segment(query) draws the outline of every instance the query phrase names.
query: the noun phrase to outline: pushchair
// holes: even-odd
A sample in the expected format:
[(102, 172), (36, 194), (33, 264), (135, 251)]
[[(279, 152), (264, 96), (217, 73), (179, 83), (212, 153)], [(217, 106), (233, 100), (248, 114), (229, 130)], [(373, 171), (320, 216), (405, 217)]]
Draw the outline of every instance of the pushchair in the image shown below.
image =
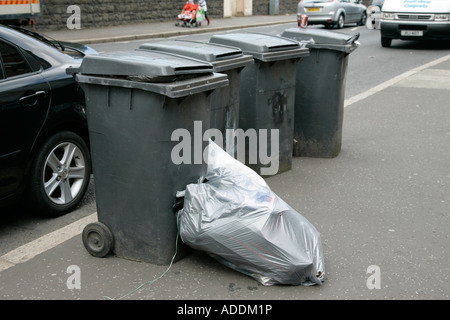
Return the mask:
[(201, 20), (202, 22), (205, 18), (205, 14), (203, 10), (204, 9), (199, 9), (199, 6), (192, 1), (187, 1), (182, 11), (177, 17), (177, 21), (174, 26), (189, 27), (196, 27), (201, 25)]

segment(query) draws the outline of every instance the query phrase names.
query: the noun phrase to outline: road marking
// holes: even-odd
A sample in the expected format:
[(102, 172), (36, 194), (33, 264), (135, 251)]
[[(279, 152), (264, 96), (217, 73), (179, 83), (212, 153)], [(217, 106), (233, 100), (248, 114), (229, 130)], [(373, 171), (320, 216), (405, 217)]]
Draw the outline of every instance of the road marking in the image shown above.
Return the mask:
[(15, 249), (0, 257), (0, 272), (16, 265), (17, 264), (25, 262), (46, 251), (53, 248), (62, 243), (80, 234), (86, 225), (97, 220), (97, 213), (95, 213), (76, 221), (64, 227), (52, 232)]
[(450, 54), (441, 58), (440, 58), (408, 71), (402, 74), (382, 83), (381, 84), (370, 89), (362, 93), (345, 100), (344, 103), (344, 107), (347, 107), (353, 104), (369, 97), (389, 87), (394, 85), (403, 80), (413, 75), (414, 75), (423, 70), (434, 66), (450, 59)]

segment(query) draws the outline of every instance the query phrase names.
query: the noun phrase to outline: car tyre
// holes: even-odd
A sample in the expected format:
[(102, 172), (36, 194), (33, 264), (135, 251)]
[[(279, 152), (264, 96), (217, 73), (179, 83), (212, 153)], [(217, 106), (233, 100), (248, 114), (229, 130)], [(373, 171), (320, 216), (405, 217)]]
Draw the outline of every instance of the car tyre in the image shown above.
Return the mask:
[(336, 28), (341, 29), (344, 27), (345, 23), (345, 18), (343, 14), (340, 14), (336, 23)]
[(358, 26), (362, 26), (366, 25), (367, 19), (367, 13), (365, 12), (363, 12), (361, 19), (357, 24)]
[(390, 47), (392, 42), (392, 38), (383, 37), (382, 35), (381, 39), (381, 43), (382, 47)]
[(58, 217), (73, 211), (79, 204), (83, 198), (89, 185), (91, 171), (91, 162), (89, 149), (84, 140), (78, 135), (73, 132), (67, 131), (63, 131), (55, 134), (46, 140), (38, 152), (31, 169), (31, 178), (28, 196), (33, 209), (40, 215), (48, 217)]

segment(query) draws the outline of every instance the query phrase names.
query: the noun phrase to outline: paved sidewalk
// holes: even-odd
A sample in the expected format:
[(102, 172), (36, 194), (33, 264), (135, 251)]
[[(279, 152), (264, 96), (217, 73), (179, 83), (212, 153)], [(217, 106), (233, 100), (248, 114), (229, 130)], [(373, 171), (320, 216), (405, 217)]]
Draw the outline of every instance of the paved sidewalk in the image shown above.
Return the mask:
[[(90, 299), (95, 300), (116, 299), (195, 300), (199, 303), (215, 300), (332, 300), (336, 299), (445, 300), (450, 299), (450, 254), (449, 248), (450, 202), (450, 107), (450, 55), (385, 84), (366, 94), (347, 100), (344, 119), (343, 145), (340, 155), (334, 159), (294, 158), (292, 170), (266, 179), (274, 192), (309, 220), (321, 232), (325, 261), (325, 281), (320, 287), (280, 286), (264, 287), (251, 278), (223, 266), (204, 254), (197, 252), (174, 264), (171, 268), (121, 259), (113, 256), (101, 259), (89, 256), (78, 235), (31, 259), (23, 256), (26, 262), (17, 261), (8, 268), (0, 272), (0, 299)], [(87, 30), (52, 32), (47, 34), (67, 40), (99, 41), (108, 35), (106, 30), (95, 32), (96, 40)], [(144, 28), (133, 26), (127, 29), (129, 34), (109, 33), (117, 38), (131, 35), (139, 36), (136, 30)], [(72, 288), (77, 271), (80, 276), (80, 288)], [(220, 20), (213, 20), (209, 32)]]
[(58, 31), (49, 31), (41, 30), (37, 27), (39, 32), (42, 32), (54, 39), (77, 42), (85, 44), (90, 44), (115, 41), (125, 41), (155, 38), (160, 38), (184, 35), (196, 33), (216, 32), (234, 29), (267, 25), (291, 22), (296, 22), (296, 15), (273, 15), (271, 16), (260, 16), (234, 17), (218, 19), (211, 19), (210, 25), (201, 24), (203, 26), (190, 28), (175, 26), (175, 21), (146, 23), (109, 27), (91, 29), (85, 28), (70, 30), (65, 28)]

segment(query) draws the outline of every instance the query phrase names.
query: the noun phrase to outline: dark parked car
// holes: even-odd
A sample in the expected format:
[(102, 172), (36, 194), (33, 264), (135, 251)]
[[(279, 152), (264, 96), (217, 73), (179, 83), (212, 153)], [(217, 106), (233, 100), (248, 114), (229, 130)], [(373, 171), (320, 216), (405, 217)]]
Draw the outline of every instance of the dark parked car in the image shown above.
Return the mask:
[(62, 215), (71, 211), (80, 203), (88, 187), (91, 173), (91, 165), (84, 95), (81, 89), (72, 75), (65, 73), (68, 67), (77, 68), (86, 54), (96, 52), (92, 49), (79, 44), (63, 43), (48, 39), (30, 30), (0, 25), (0, 185), (0, 206), (10, 205), (20, 200), (30, 204), (34, 210), (44, 215), (53, 217)]

